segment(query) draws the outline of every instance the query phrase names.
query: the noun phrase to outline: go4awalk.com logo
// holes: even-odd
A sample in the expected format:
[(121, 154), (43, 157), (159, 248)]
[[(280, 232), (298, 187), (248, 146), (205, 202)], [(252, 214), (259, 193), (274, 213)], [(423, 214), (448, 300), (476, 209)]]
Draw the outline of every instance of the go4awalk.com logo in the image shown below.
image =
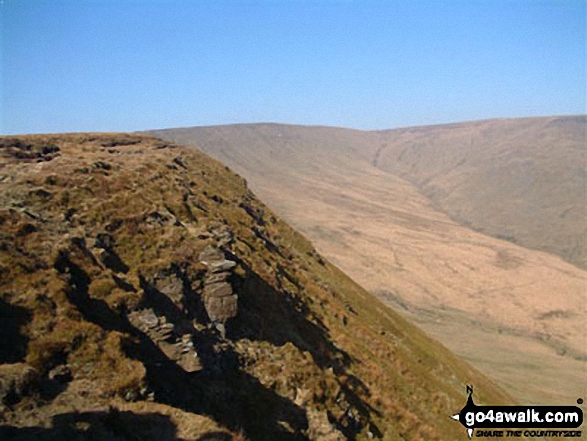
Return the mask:
[[(473, 400), (473, 390), (472, 386), (467, 386), (468, 399), (466, 404), (459, 413), (451, 416), (451, 418), (461, 423), (467, 431), (470, 440), (474, 433), (476, 437), (567, 437), (582, 438), (581, 430), (569, 430), (579, 428), (583, 421), (583, 412), (578, 406), (477, 406)], [(577, 403), (583, 403), (580, 398)]]

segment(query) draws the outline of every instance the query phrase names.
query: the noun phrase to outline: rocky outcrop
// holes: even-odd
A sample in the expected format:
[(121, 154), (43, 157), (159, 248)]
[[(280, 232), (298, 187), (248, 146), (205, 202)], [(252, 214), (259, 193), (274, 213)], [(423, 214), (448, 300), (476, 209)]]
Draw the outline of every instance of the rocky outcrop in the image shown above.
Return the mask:
[(170, 360), (175, 361), (185, 372), (194, 372), (202, 369), (202, 365), (198, 354), (194, 346), (192, 334), (188, 333), (179, 335), (174, 324), (168, 322), (165, 316), (157, 316), (151, 308), (138, 311), (133, 311), (128, 316), (130, 323), (149, 337)]
[(6, 138), (1, 140), (0, 141), (0, 152), (7, 157), (11, 157), (20, 160), (28, 162), (43, 162), (50, 161), (59, 155), (60, 148), (55, 145), (48, 143), (28, 143), (16, 138)]
[(227, 321), (237, 315), (238, 303), (238, 297), (234, 292), (229, 280), (232, 270), (236, 266), (236, 262), (227, 259), (221, 250), (212, 246), (208, 246), (199, 254), (199, 260), (207, 266), (207, 271), (204, 281), (203, 298), (206, 311), (211, 321), (217, 327), (224, 339), (225, 335), (225, 325)]

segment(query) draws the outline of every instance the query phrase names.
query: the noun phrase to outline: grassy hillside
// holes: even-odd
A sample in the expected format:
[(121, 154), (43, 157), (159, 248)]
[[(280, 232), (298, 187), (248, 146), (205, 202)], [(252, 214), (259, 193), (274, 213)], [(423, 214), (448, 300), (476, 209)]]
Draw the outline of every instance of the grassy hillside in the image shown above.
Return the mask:
[[(533, 230), (539, 240), (550, 223), (549, 237), (582, 237), (584, 225), (577, 216), (586, 207), (577, 173), (584, 150), (580, 133), (584, 117), (491, 121), (380, 132), (363, 132), (345, 129), (264, 124), (189, 128), (157, 131), (156, 135), (196, 146), (230, 166), (247, 178), (254, 192), (315, 244), (316, 248), (361, 285), (414, 320), (447, 346), (493, 377), (525, 403), (575, 402), (577, 390), (587, 391), (585, 337), (587, 318), (585, 299), (587, 280), (586, 272), (552, 254), (532, 250), (512, 242), (512, 228), (525, 234)], [(501, 240), (475, 231), (439, 209), (441, 197), (459, 204), (461, 210), (484, 213), (488, 223), (499, 217), (508, 218), (508, 227)], [(539, 230), (516, 226), (514, 217), (524, 215), (542, 223)], [(525, 171), (513, 172), (510, 166), (521, 159), (532, 165)], [(575, 206), (564, 218), (557, 214), (566, 202), (575, 199)], [(434, 189), (459, 177), (461, 186), (447, 186), (446, 194)], [(534, 176), (531, 186), (520, 186), (518, 180), (528, 178), (531, 169)], [(538, 193), (545, 195), (537, 202)]]
[[(447, 417), (464, 406), (464, 384), (474, 384), (478, 403), (512, 403), (511, 399), (479, 373), (382, 304), (317, 253), (309, 242), (279, 219), (250, 192), (244, 180), (204, 154), (141, 135), (75, 134), (0, 138), (0, 386), (1, 400), (0, 438), (5, 439), (252, 439), (321, 439), (454, 440), (466, 438), (461, 426)], [(236, 314), (223, 323), (211, 323), (211, 297), (227, 284), (238, 298)], [(209, 257), (220, 253), (220, 262)]]
[(380, 132), (380, 144), (373, 159), (374, 164), (414, 183), (440, 208), (458, 221), (492, 236), (513, 241), (527, 247), (554, 253), (582, 268), (587, 268), (587, 190), (585, 166), (587, 162), (587, 116), (494, 120)]
[(374, 166), (411, 182), (440, 209), (462, 224), (498, 238), (510, 240), (523, 246), (553, 253), (582, 268), (587, 268), (587, 203), (585, 165), (587, 161), (587, 115), (560, 117), (492, 120), (371, 132), (329, 127), (311, 127), (274, 124), (251, 124), (159, 130), (148, 132), (187, 145), (196, 143), (214, 156), (230, 159), (230, 164), (260, 173), (272, 173), (266, 162), (279, 162), (306, 172), (318, 168), (324, 161), (350, 165), (367, 161)]

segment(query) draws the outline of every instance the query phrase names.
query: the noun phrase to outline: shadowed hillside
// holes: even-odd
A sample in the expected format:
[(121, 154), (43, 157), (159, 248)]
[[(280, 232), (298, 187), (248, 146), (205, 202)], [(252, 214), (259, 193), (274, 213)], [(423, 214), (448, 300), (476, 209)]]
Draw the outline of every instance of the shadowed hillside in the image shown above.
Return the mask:
[[(577, 390), (587, 391), (585, 373), (585, 297), (587, 277), (584, 271), (556, 256), (521, 246), (529, 239), (542, 242), (552, 252), (574, 249), (573, 256), (580, 256), (585, 227), (585, 183), (579, 170), (585, 163), (584, 116), (514, 120), (499, 120), (378, 132), (363, 132), (346, 129), (265, 124), (186, 128), (152, 132), (157, 135), (191, 145), (195, 145), (234, 168), (269, 205), (310, 238), (317, 248), (361, 285), (414, 320), (450, 348), (498, 380), (522, 400), (539, 403), (575, 401)], [(471, 230), (465, 224), (499, 237), (493, 237)], [(474, 214), (477, 223), (462, 214)], [(506, 222), (503, 232), (494, 230)]]
[(474, 384), (478, 403), (512, 403), (499, 388), (354, 283), (315, 251), (307, 240), (284, 223), (252, 195), (244, 180), (202, 153), (140, 135), (75, 134), (0, 138), (0, 310), (3, 333), (0, 354), (0, 438), (8, 440), (47, 439), (258, 440), (348, 439), (429, 440), (466, 439), (461, 426), (447, 417), (464, 406), (464, 384)]

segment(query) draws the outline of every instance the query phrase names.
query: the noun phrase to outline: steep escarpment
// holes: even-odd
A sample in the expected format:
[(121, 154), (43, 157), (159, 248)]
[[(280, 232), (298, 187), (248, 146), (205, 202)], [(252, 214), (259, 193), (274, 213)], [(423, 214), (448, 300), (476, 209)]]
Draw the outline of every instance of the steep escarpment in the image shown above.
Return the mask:
[[(170, 129), (151, 132), (163, 138), (195, 146), (233, 168), (248, 180), (251, 188), (284, 219), (311, 240), (318, 250), (359, 284), (422, 326), (427, 332), (516, 395), (519, 401), (538, 404), (575, 402), (576, 390), (585, 390), (586, 272), (580, 268), (584, 247), (586, 209), (584, 169), (587, 121), (584, 116), (493, 120), (365, 133), (348, 129), (270, 124), (254, 124)], [(569, 264), (550, 252), (557, 254), (574, 263)]]
[(141, 135), (75, 134), (0, 138), (0, 386), (2, 439), (211, 439), (400, 439), (427, 440), (464, 439), (464, 430), (447, 416), (463, 407), (464, 384), (474, 384), (478, 402), (504, 403), (512, 401), (482, 376), (375, 299), (318, 254), (309, 242), (279, 219), (248, 190), (244, 180), (200, 152)]

